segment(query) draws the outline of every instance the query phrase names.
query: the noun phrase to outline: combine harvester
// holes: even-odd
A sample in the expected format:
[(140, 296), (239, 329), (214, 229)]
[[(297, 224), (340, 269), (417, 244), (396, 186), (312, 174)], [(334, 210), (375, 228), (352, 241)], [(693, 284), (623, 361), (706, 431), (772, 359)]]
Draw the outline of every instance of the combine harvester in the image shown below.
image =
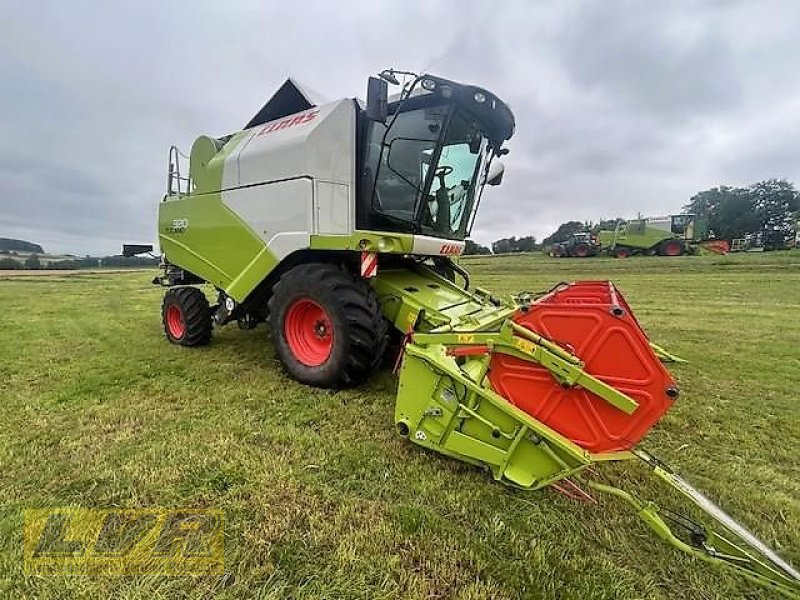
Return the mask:
[[(369, 79), (367, 104), (349, 98), (318, 105), (289, 79), (241, 131), (221, 138), (199, 136), (191, 150), (188, 175), (182, 174), (178, 149), (171, 149), (167, 193), (159, 209), (159, 235), (165, 272), (154, 281), (168, 288), (161, 309), (166, 336), (174, 345), (195, 346), (209, 343), (213, 328), (235, 321), (246, 330), (266, 321), (278, 354), (288, 372), (301, 383), (327, 387), (354, 386), (368, 377), (384, 356), (390, 327), (403, 342), (394, 422), (398, 433), (423, 447), (488, 470), (496, 481), (531, 491), (553, 484), (575, 490), (569, 478), (580, 477), (586, 487), (623, 499), (656, 534), (683, 552), (734, 570), (764, 586), (788, 596), (800, 596), (800, 574), (666, 466), (636, 445), (678, 397), (678, 389), (618, 289), (608, 281), (585, 281), (558, 285), (542, 297), (499, 298), (480, 288), (470, 288), (468, 274), (450, 258), (462, 252), (485, 185), (499, 185), (504, 171), (500, 158), (515, 129), (513, 113), (497, 96), (482, 88), (437, 77), (389, 70)], [(612, 462), (639, 463), (701, 516), (689, 519), (600, 480), (598, 464)], [(397, 74), (409, 77), (399, 96), (389, 101), (387, 82), (398, 86)], [(219, 300), (211, 307), (198, 284), (212, 284)]]
[(693, 253), (700, 247), (717, 254), (727, 254), (730, 249), (730, 243), (724, 240), (708, 239), (708, 229), (707, 220), (690, 214), (682, 214), (663, 217), (642, 218), (619, 222), (614, 230), (599, 230), (596, 234), (588, 232), (578, 232), (565, 242), (553, 244), (549, 254), (557, 258), (572, 257), (583, 258), (608, 255), (623, 259), (633, 255), (679, 256), (689, 253)]
[(669, 256), (679, 256), (693, 251), (697, 245), (706, 245), (710, 251), (718, 252), (719, 244), (705, 242), (708, 236), (708, 220), (689, 214), (682, 214), (663, 217), (642, 218), (620, 222), (614, 230), (601, 230), (596, 234), (603, 253), (620, 258), (625, 258), (635, 254)]

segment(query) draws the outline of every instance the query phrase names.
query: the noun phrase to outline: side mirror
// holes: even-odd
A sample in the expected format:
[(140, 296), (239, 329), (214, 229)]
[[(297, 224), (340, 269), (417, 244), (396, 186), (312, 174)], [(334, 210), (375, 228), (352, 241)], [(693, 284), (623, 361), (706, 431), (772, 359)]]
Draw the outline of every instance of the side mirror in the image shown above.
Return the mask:
[(368, 81), (366, 115), (372, 121), (381, 122), (385, 122), (388, 115), (388, 83), (380, 78), (370, 77)]
[(486, 184), (492, 186), (496, 186), (501, 184), (505, 168), (503, 163), (497, 160), (491, 162), (486, 178)]

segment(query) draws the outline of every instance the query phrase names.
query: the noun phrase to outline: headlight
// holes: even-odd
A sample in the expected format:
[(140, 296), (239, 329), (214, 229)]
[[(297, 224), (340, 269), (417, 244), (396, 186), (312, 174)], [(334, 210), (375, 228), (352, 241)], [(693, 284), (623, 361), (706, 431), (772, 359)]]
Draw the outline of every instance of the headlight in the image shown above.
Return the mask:
[(431, 92), (435, 90), (436, 88), (436, 83), (434, 80), (428, 79), (423, 79), (421, 82), (421, 87), (426, 90)]
[(473, 96), (474, 101), (479, 104), (485, 103), (486, 99), (486, 95), (480, 91), (476, 91)]

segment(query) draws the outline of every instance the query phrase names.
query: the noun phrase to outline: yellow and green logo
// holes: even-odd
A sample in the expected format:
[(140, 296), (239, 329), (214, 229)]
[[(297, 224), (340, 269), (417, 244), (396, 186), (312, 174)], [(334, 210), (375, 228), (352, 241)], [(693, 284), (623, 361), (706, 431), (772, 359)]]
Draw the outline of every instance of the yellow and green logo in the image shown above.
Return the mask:
[(160, 508), (124, 509), (45, 508), (24, 510), (24, 573), (31, 575), (135, 575), (139, 574), (186, 575), (220, 574), (224, 573), (224, 515), (220, 510), (192, 509), (181, 510)]

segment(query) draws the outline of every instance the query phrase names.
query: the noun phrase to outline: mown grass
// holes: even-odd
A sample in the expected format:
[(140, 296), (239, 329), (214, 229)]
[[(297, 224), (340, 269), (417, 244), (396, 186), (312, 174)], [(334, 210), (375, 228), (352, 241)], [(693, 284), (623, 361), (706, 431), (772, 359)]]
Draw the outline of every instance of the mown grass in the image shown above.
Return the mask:
[[(0, 449), (0, 596), (19, 598), (119, 597), (132, 598), (218, 597), (223, 598), (760, 598), (769, 596), (739, 578), (686, 557), (655, 539), (624, 506), (601, 497), (597, 505), (579, 504), (549, 490), (525, 493), (506, 489), (471, 467), (425, 452), (399, 438), (391, 427), (396, 378), (383, 371), (362, 388), (334, 393), (300, 386), (284, 375), (263, 327), (248, 332), (229, 327), (217, 332), (211, 347), (191, 350), (168, 345), (163, 338), (159, 317), (161, 291), (150, 285), (148, 272), (0, 279), (0, 389), (3, 395)], [(610, 278), (618, 283), (652, 338), (691, 362), (673, 369), (683, 392), (674, 409), (653, 430), (643, 444), (671, 464), (796, 565), (800, 562), (800, 252), (721, 257), (550, 260), (535, 255), (465, 259), (476, 283), (499, 293), (546, 289), (559, 280)], [(226, 514), (226, 574), (219, 577), (43, 577), (22, 574), (22, 509), (49, 506), (112, 507), (216, 507)], [(658, 496), (656, 482), (642, 482), (638, 492)]]

